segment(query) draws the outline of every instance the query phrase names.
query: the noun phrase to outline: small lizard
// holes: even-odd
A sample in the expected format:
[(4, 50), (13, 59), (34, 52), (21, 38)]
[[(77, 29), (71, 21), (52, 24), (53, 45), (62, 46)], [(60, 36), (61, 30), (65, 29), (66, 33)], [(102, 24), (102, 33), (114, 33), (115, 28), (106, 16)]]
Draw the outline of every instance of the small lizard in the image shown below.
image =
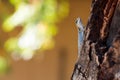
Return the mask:
[(82, 48), (84, 37), (84, 28), (80, 18), (77, 18), (76, 21), (76, 25), (78, 29), (78, 58), (80, 54), (80, 52)]

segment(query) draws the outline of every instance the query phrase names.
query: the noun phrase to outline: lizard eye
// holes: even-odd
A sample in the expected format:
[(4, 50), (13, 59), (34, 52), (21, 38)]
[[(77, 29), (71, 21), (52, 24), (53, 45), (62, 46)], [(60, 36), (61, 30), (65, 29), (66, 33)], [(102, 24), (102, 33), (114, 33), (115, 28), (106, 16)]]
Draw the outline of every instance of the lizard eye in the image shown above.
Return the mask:
[(80, 21), (81, 23), (81, 19), (79, 17), (76, 19), (76, 23), (77, 25)]
[(75, 22), (77, 25), (78, 21), (78, 20), (76, 20)]

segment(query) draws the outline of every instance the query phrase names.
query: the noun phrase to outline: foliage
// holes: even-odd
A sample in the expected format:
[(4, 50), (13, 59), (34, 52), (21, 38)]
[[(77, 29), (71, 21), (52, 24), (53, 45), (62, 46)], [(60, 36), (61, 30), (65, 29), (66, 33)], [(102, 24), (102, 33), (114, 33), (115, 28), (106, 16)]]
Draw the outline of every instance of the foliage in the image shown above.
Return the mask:
[[(0, 38), (1, 36), (0, 43), (0, 49), (4, 51), (2, 56), (7, 56), (12, 55), (13, 58), (17, 60), (19, 59), (30, 60), (36, 53), (36, 51), (42, 51), (48, 49), (50, 49), (54, 47), (54, 43), (53, 36), (55, 36), (57, 34), (57, 30), (56, 23), (61, 20), (68, 15), (69, 9), (68, 1), (66, 0), (58, 0), (60, 1), (54, 0), (7, 0), (1, 0), (0, 3), (0, 10), (1, 8), (0, 15), (1, 13), (0, 19), (1, 17), (0, 23), (2, 24), (0, 28), (3, 30), (0, 30)], [(0, 62), (1, 64), (1, 59), (3, 58), (0, 58)], [(9, 54), (6, 54), (7, 53)]]

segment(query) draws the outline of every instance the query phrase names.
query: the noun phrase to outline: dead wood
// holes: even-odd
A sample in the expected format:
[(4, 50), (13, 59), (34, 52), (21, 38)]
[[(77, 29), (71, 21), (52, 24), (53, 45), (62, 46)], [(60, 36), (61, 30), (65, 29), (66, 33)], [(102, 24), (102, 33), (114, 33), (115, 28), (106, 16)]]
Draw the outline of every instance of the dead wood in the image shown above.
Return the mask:
[(75, 65), (73, 73), (71, 80), (120, 80), (120, 43), (120, 0), (93, 0), (91, 8), (92, 7), (89, 20), (85, 30), (84, 44), (80, 53), (80, 57), (78, 59), (76, 64)]

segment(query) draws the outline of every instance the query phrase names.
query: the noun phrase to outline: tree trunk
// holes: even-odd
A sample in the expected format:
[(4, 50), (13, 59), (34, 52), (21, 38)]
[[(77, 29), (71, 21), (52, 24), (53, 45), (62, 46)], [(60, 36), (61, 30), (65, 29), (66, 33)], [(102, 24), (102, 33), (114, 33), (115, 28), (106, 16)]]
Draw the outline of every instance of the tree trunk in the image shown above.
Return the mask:
[(120, 0), (93, 0), (92, 3), (92, 8), (89, 20), (85, 30), (85, 34), (84, 41), (81, 52), (80, 51), (80, 56), (77, 61), (74, 68), (71, 80), (120, 80)]

